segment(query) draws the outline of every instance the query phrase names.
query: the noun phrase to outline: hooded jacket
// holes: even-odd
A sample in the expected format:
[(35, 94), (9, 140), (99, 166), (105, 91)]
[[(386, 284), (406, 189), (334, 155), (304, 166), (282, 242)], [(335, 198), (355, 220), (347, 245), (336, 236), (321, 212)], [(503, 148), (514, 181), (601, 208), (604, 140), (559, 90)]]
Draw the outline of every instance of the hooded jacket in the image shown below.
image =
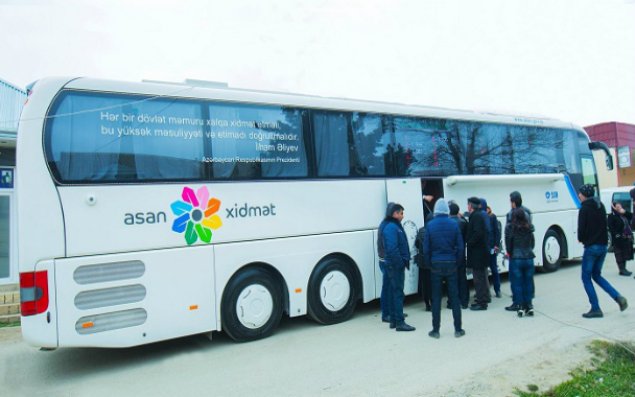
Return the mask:
[(607, 220), (606, 211), (604, 206), (598, 197), (592, 197), (586, 199), (581, 205), (578, 216), (578, 240), (583, 244), (585, 248), (592, 245), (608, 245)]
[(439, 214), (435, 213), (434, 218), (428, 223), (426, 232), (424, 238), (424, 264), (434, 270), (438, 267), (454, 268), (463, 263), (464, 253), (464, 244), (462, 236), (457, 223), (446, 214)]

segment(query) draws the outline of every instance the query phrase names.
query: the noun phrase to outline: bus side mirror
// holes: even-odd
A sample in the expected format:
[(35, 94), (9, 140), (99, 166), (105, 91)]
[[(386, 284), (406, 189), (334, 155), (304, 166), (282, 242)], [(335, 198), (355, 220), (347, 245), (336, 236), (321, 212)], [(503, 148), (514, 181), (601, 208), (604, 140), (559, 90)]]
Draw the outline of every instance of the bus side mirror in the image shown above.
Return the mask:
[(590, 150), (594, 151), (595, 150), (601, 150), (605, 152), (606, 156), (606, 166), (608, 170), (613, 170), (614, 167), (613, 162), (613, 157), (607, 145), (603, 142), (597, 141), (593, 141), (595, 142), (589, 142), (588, 146)]

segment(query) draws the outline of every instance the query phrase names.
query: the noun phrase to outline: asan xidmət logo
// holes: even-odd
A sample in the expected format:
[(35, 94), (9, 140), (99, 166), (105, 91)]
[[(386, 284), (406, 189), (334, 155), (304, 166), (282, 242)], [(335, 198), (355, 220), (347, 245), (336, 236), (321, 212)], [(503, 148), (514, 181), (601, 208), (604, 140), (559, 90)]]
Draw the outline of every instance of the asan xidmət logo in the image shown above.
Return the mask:
[(171, 204), (172, 211), (176, 217), (172, 226), (172, 230), (177, 233), (183, 233), (186, 241), (188, 245), (192, 245), (199, 239), (206, 243), (210, 243), (212, 236), (212, 229), (215, 230), (222, 226), (221, 218), (216, 213), (220, 208), (221, 201), (216, 198), (210, 198), (209, 191), (205, 185), (196, 191), (188, 187), (184, 187), (181, 196), (183, 201), (177, 200)]

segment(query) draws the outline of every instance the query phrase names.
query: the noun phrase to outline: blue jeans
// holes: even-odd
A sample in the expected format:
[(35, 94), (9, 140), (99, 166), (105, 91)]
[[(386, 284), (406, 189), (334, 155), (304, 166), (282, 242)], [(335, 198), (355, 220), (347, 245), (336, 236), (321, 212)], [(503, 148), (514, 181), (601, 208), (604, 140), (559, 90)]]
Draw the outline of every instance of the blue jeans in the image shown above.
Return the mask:
[(448, 290), (448, 298), (451, 303), (453, 315), (455, 332), (462, 329), (461, 310), (459, 296), (457, 274), (456, 270), (447, 272), (432, 270), (431, 274), (432, 306), (432, 322), (433, 330), (438, 332), (440, 328), (440, 319), (442, 287), (442, 282), (445, 279)]
[(380, 304), (382, 319), (388, 319), (390, 315), (390, 308), (391, 294), (390, 281), (384, 260), (379, 260), (379, 266), (382, 273), (382, 283), (380, 299)]
[(591, 305), (591, 310), (600, 310), (598, 299), (592, 280), (596, 282), (602, 289), (614, 299), (616, 299), (619, 295), (618, 291), (615, 290), (608, 281), (601, 276), (601, 271), (607, 251), (607, 245), (590, 245), (592, 246), (585, 247), (582, 260), (581, 275), (583, 284)]
[(494, 289), (495, 293), (500, 293), (500, 286), (501, 288), (500, 279), (500, 275), (498, 270), (497, 261), (497, 254), (494, 254), (490, 255), (490, 263), (489, 265), (492, 276), (492, 282)]
[(511, 258), (509, 268), (513, 300), (513, 304), (519, 306), (531, 305), (534, 294), (534, 285), (533, 278), (535, 270), (533, 258)]
[(396, 266), (386, 263), (385, 266), (389, 281), (390, 289), (387, 299), (390, 321), (398, 326), (404, 323), (403, 305), (404, 297), (403, 291), (405, 279), (405, 266)]

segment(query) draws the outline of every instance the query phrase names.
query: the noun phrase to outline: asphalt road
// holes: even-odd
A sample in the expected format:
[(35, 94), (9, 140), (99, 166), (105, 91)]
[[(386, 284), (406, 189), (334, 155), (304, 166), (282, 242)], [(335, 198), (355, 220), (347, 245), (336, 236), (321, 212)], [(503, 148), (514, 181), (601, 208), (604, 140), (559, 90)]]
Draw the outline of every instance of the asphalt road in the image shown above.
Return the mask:
[[(462, 311), (466, 337), (454, 339), (451, 311), (443, 309), (440, 340), (431, 339), (427, 334), (431, 327), (431, 314), (423, 310), (422, 304), (413, 299), (407, 301), (408, 322), (418, 328), (414, 333), (397, 333), (380, 321), (377, 302), (361, 305), (351, 321), (333, 326), (321, 326), (305, 318), (285, 319), (271, 338), (238, 345), (221, 333), (215, 334), (212, 342), (203, 336), (195, 336), (129, 349), (60, 349), (48, 352), (36, 350), (22, 342), (17, 328), (0, 330), (0, 396), (213, 396), (304, 396), (323, 395), (364, 396), (509, 395), (514, 386), (521, 387), (530, 382), (565, 376), (569, 367), (585, 356), (579, 354), (587, 342), (601, 337), (635, 341), (635, 280), (631, 277), (619, 277), (611, 254), (605, 265), (604, 275), (633, 305), (623, 313), (603, 291), (597, 290), (605, 315), (603, 319), (582, 319), (581, 314), (590, 308), (579, 277), (579, 264), (569, 264), (553, 274), (539, 274), (536, 278), (536, 317), (520, 319), (503, 308), (510, 303), (509, 298), (495, 299), (486, 312)], [(509, 283), (503, 283), (503, 292), (509, 295)]]

